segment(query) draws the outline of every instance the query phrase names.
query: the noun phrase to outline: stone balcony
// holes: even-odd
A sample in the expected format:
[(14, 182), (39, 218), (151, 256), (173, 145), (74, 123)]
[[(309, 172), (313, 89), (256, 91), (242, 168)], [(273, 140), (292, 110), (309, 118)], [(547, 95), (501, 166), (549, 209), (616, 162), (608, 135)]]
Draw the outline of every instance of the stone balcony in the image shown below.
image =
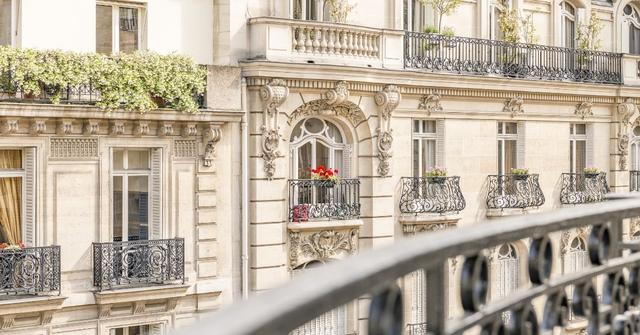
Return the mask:
[(278, 62), (287, 62), (340, 65), (399, 69), (403, 69), (403, 44), (404, 32), (395, 30), (380, 29), (329, 22), (298, 20), (267, 17), (257, 17), (249, 20), (250, 33), (251, 39), (249, 60), (264, 60)]

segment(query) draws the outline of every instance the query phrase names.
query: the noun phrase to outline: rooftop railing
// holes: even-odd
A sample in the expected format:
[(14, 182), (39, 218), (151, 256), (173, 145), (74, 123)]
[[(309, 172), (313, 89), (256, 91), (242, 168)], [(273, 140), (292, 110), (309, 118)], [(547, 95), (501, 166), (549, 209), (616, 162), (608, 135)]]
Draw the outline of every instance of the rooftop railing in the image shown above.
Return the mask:
[(460, 187), (460, 177), (454, 176), (451, 177), (405, 177), (401, 178), (402, 189), (399, 204), (400, 212), (406, 214), (433, 213), (441, 214), (446, 213), (457, 213), (465, 209), (466, 203)]
[(405, 67), (426, 70), (481, 75), (494, 75), (519, 78), (614, 84), (622, 84), (622, 54), (608, 52), (583, 50), (523, 43), (512, 43), (503, 41), (414, 32), (405, 32)]
[[(628, 334), (637, 332), (638, 312), (633, 307), (640, 297), (640, 253), (628, 253), (640, 249), (640, 241), (623, 241), (623, 219), (640, 216), (640, 198), (624, 195), (615, 200), (532, 215), (508, 217), (462, 228), (423, 234), (396, 244), (367, 251), (344, 260), (310, 270), (283, 286), (270, 290), (216, 313), (210, 318), (176, 331), (177, 335), (205, 334), (213, 329), (217, 335), (246, 334), (285, 334), (308, 321), (330, 310), (365, 296), (370, 303), (359, 315), (365, 316), (359, 324), (367, 328), (369, 335), (400, 334), (404, 331), (402, 292), (397, 279), (423, 268), (426, 273), (424, 303), (428, 331), (433, 334), (458, 335), (471, 330), (484, 334), (527, 334), (552, 333), (568, 323), (568, 287), (573, 285), (572, 308), (576, 316), (585, 318), (589, 334)], [(531, 242), (524, 260), (529, 284), (502, 298), (489, 301), (487, 295), (491, 277), (486, 249), (526, 239)], [(590, 264), (577, 272), (550, 275), (557, 260), (560, 247), (550, 235), (585, 226), (591, 226), (587, 241)], [(445, 293), (449, 286), (446, 267), (452, 258), (459, 258), (459, 290), (451, 291), (452, 298)], [(445, 311), (450, 298), (457, 299), (465, 312), (450, 319)], [(510, 322), (505, 323), (504, 312), (510, 312)], [(597, 299), (602, 291), (602, 300)]]
[(609, 190), (606, 178), (606, 173), (587, 174), (581, 173), (562, 173), (562, 186), (560, 198), (562, 204), (580, 204), (603, 201)]
[(22, 249), (6, 249), (0, 250), (0, 295), (36, 295), (54, 293), (60, 294), (60, 246), (48, 246), (46, 247), (30, 247)]
[(488, 176), (487, 208), (492, 209), (523, 209), (542, 206), (546, 200), (540, 187), (537, 174), (529, 174), (523, 175), (509, 174), (507, 175), (492, 175)]

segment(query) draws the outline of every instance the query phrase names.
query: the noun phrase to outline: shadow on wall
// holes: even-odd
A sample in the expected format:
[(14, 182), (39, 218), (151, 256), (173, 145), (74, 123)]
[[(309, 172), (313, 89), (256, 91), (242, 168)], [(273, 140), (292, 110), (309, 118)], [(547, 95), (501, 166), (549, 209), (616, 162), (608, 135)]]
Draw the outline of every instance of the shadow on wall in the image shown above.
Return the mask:
[(486, 206), (488, 190), (488, 178), (486, 177), (480, 188), (477, 194), (476, 200), (478, 205), (476, 210), (475, 219), (474, 223), (478, 223), (487, 219), (486, 214), (487, 209)]

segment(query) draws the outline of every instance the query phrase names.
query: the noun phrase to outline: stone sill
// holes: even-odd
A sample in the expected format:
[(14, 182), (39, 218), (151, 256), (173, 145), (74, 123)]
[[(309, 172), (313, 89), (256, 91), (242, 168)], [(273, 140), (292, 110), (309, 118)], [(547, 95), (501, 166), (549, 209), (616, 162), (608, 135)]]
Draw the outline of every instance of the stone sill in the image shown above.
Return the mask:
[(288, 223), (287, 227), (291, 231), (310, 231), (315, 230), (338, 229), (342, 229), (359, 227), (363, 225), (362, 219), (352, 219), (350, 220), (338, 220), (316, 221), (310, 221), (297, 223)]
[(399, 218), (399, 222), (402, 224), (423, 224), (442, 223), (446, 223), (454, 225), (460, 220), (462, 216), (458, 213), (445, 213), (441, 214), (435, 213), (420, 213), (416, 214), (408, 213), (402, 213)]
[(157, 285), (134, 288), (128, 288), (108, 290), (100, 292), (94, 292), (96, 304), (101, 305), (114, 304), (128, 302), (152, 300), (158, 300), (182, 297), (186, 295), (189, 285), (185, 284), (175, 284), (173, 285)]
[(32, 313), (55, 310), (60, 309), (66, 297), (62, 296), (16, 296), (14, 299), (0, 300), (0, 315), (28, 313)]
[(523, 208), (525, 209), (517, 208), (493, 209), (487, 209), (486, 216), (488, 218), (492, 218), (507, 217), (521, 215), (531, 214), (540, 212), (540, 209), (536, 207), (530, 208)]

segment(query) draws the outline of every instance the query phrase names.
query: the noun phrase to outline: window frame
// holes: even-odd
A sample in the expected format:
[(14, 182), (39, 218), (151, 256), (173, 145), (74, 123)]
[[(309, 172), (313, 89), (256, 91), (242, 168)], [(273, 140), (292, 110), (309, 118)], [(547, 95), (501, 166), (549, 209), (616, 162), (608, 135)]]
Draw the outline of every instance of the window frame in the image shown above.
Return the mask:
[(19, 42), (19, 23), (21, 16), (20, 17), (21, 9), (21, 2), (18, 0), (9, 0), (10, 2), (11, 12), (9, 16), (10, 23), (9, 26), (9, 44), (0, 44), (3, 45), (15, 47), (19, 45), (18, 40)]
[(513, 5), (511, 0), (505, 0), (501, 1), (497, 0), (490, 1), (489, 12), (489, 32), (491, 40), (503, 40), (503, 34), (500, 29), (498, 21), (499, 19), (496, 13), (497, 12), (503, 13), (511, 9)]
[(308, 119), (315, 118), (321, 120), (324, 124), (325, 128), (330, 127), (326, 124), (334, 125), (342, 139), (342, 143), (338, 143), (334, 141), (328, 141), (331, 139), (323, 135), (324, 131), (314, 134), (306, 134), (302, 133), (299, 137), (293, 138), (293, 132), (290, 137), (290, 149), (291, 159), (290, 174), (292, 179), (299, 179), (298, 171), (299, 157), (298, 150), (309, 142), (312, 146), (311, 167), (317, 167), (316, 157), (317, 149), (317, 141), (329, 149), (329, 167), (336, 168), (336, 151), (341, 150), (343, 157), (342, 167), (339, 172), (343, 178), (349, 178), (351, 174), (350, 163), (352, 159), (351, 154), (351, 147), (348, 138), (340, 125), (333, 121), (319, 116), (311, 116), (298, 121), (293, 127), (294, 132), (299, 124), (301, 128)]
[[(636, 45), (631, 43), (631, 37), (632, 29), (635, 29), (635, 34), (640, 34), (640, 12), (637, 6), (630, 2), (626, 4), (623, 8), (622, 16), (627, 23), (628, 28), (626, 43), (628, 43), (627, 52), (631, 54), (640, 54), (640, 44)], [(626, 14), (623, 9), (627, 7), (631, 8), (631, 14)], [(625, 43), (625, 41), (622, 42)]]
[[(515, 156), (516, 168), (519, 167), (518, 147), (520, 142), (519, 135), (518, 122), (506, 121), (499, 121), (497, 125), (497, 160), (497, 167), (498, 175), (506, 175), (510, 174), (510, 171), (505, 171), (506, 166), (505, 162), (506, 152), (505, 145), (507, 141), (515, 141), (514, 152)], [(506, 129), (506, 124), (511, 124), (515, 125), (515, 134), (507, 134)]]
[[(424, 140), (430, 141), (434, 141), (434, 158), (433, 167), (438, 166), (438, 147), (440, 139), (438, 132), (438, 124), (437, 120), (427, 119), (412, 119), (411, 129), (412, 129), (411, 145), (412, 153), (412, 170), (413, 177), (422, 177), (424, 173), (430, 166), (423, 166), (426, 162), (423, 156), (423, 150)], [(415, 152), (414, 147), (416, 140), (419, 146), (418, 151), (418, 171), (421, 175), (415, 175), (416, 170), (414, 152)], [(433, 126), (434, 132), (426, 132), (424, 129), (424, 122), (433, 122)], [(417, 123), (419, 126), (417, 132), (415, 126)]]
[[(120, 8), (128, 8), (137, 9), (138, 13), (138, 47), (135, 51), (139, 51), (146, 50), (146, 17), (147, 7), (145, 3), (120, 1), (117, 2), (113, 1), (102, 1), (96, 1), (96, 6), (108, 6), (112, 8), (111, 16), (112, 24), (111, 35), (112, 49), (111, 53), (115, 54), (120, 52)], [(97, 26), (95, 32), (95, 50), (97, 53)], [(94, 23), (97, 23), (97, 16), (96, 18)]]
[[(152, 221), (151, 217), (152, 207), (151, 200), (153, 188), (152, 185), (152, 162), (153, 148), (143, 147), (112, 147), (110, 156), (111, 158), (109, 163), (110, 167), (110, 180), (111, 190), (110, 194), (111, 200), (111, 223), (110, 221), (111, 240), (113, 241), (115, 237), (115, 208), (116, 204), (113, 196), (115, 184), (114, 177), (122, 177), (122, 233), (121, 242), (129, 241), (128, 202), (129, 198), (128, 193), (128, 177), (143, 176), (147, 176), (147, 190), (148, 194), (147, 209), (147, 236), (147, 240), (153, 240), (151, 230)], [(148, 151), (148, 164), (149, 168), (145, 170), (141, 169), (128, 170), (128, 155), (129, 151)], [(121, 170), (114, 168), (114, 151), (123, 150), (122, 166)]]
[[(567, 1), (563, 1), (559, 4), (560, 6), (560, 13), (561, 43), (562, 47), (573, 49), (577, 48), (576, 47), (576, 43), (578, 24), (578, 7)], [(567, 27), (566, 20), (573, 21), (573, 34), (572, 45), (567, 45)], [(573, 10), (573, 14), (568, 11), (566, 7), (571, 7)]]
[[(428, 5), (423, 3), (418, 0), (403, 0), (403, 29), (407, 31), (423, 33), (425, 29), (428, 25), (436, 26), (436, 18), (432, 8)], [(416, 23), (416, 19), (414, 11), (414, 7), (419, 7), (421, 12), (420, 15), (421, 22)]]
[[(587, 135), (587, 131), (588, 125), (585, 123), (571, 123), (570, 126), (569, 143), (570, 141), (570, 173), (581, 173), (582, 171), (576, 171), (577, 163), (577, 142), (584, 142), (584, 167), (588, 166), (588, 156), (587, 147), (589, 139)], [(576, 129), (577, 125), (584, 125), (584, 134), (577, 134)]]
[[(27, 181), (26, 152), (25, 147), (0, 147), (0, 150), (21, 150), (21, 169), (4, 169), (0, 168), (0, 178), (14, 178), (18, 177), (21, 178), (21, 187), (20, 191), (21, 197), (20, 202), (20, 229), (22, 236), (21, 242), (28, 246), (26, 242), (27, 238), (27, 223), (25, 222), (27, 211), (26, 213)], [(35, 232), (35, 221), (34, 224), (34, 234)], [(34, 186), (34, 192), (35, 190), (35, 184)]]

